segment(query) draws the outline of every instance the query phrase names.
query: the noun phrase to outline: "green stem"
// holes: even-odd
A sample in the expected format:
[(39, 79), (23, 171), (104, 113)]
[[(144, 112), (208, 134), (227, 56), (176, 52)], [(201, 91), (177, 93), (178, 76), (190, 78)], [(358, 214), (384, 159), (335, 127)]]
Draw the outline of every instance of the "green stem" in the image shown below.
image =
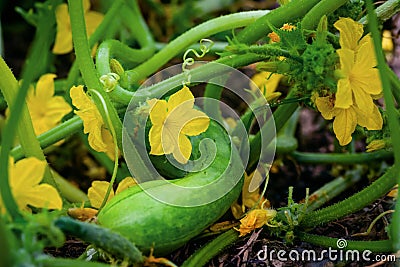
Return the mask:
[(389, 75), (390, 80), (392, 87), (392, 92), (395, 99), (397, 103), (400, 103), (400, 81), (398, 77), (394, 72), (389, 66), (386, 66), (386, 73), (390, 74)]
[(320, 188), (309, 196), (309, 200), (307, 206), (307, 211), (309, 212), (315, 210), (319, 208), (329, 201), (357, 183), (362, 177), (362, 169), (363, 169), (361, 165), (357, 165), (355, 169), (347, 170), (344, 176), (340, 176), (329, 182)]
[(299, 19), (305, 16), (308, 11), (320, 2), (320, 0), (297, 0), (295, 1), (291, 1), (287, 4), (278, 8), (273, 10), (267, 14), (263, 16), (258, 19), (253, 23), (247, 27), (238, 34), (236, 39), (241, 43), (249, 44), (253, 43), (266, 36), (271, 32), (269, 25), (273, 25), (279, 27), (285, 23), (294, 22)]
[[(400, 1), (398, 0), (389, 0), (384, 2), (373, 12), (375, 12), (378, 18), (378, 19), (381, 23), (391, 18), (400, 11)], [(367, 16), (365, 16), (358, 21), (363, 24), (367, 24), (368, 18), (367, 20)]]
[(388, 120), (389, 127), (391, 134), (395, 161), (395, 165), (399, 166), (400, 162), (400, 138), (397, 137), (400, 136), (400, 124), (398, 120), (397, 113), (394, 102), (390, 87), (390, 82), (386, 72), (387, 66), (386, 62), (381, 45), (381, 35), (378, 29), (377, 19), (373, 9), (372, 3), (369, 1), (367, 1), (368, 13), (369, 24), (368, 25), (372, 36), (373, 44), (374, 42), (375, 53), (377, 60), (377, 66), (379, 70), (382, 86)]
[[(105, 15), (102, 21), (96, 29), (94, 33), (89, 37), (89, 47), (91, 48), (102, 38), (106, 35), (111, 36), (115, 33), (109, 31), (111, 25), (119, 22), (118, 18), (120, 11), (124, 4), (126, 0), (114, 0), (111, 7)], [(79, 75), (79, 67), (77, 61), (74, 61), (72, 66), (68, 74), (67, 80), (64, 86), (64, 91), (68, 91), (72, 86), (76, 82)]]
[(285, 50), (272, 46), (268, 44), (266, 45), (261, 45), (263, 46), (258, 45), (254, 46), (250, 46), (245, 49), (237, 51), (240, 53), (245, 52), (243, 53), (253, 52), (251, 53), (262, 54), (270, 57), (281, 56), (291, 59), (300, 63), (304, 63), (302, 57), (295, 55), (292, 53), (286, 50)]
[[(261, 132), (265, 133), (266, 136), (271, 138), (271, 137), (275, 136), (272, 131), (280, 132), (279, 131), (289, 119), (296, 110), (299, 104), (296, 103), (292, 103), (288, 104), (282, 105), (277, 108), (273, 114), (273, 119), (269, 119), (262, 127), (261, 131), (256, 134), (250, 143), (250, 156), (248, 165), (246, 170), (249, 174), (252, 171), (259, 158), (261, 151)], [(262, 141), (267, 143), (267, 144), (273, 140), (265, 140)], [(288, 98), (290, 98), (292, 93), (289, 93)]]
[(301, 222), (301, 226), (305, 228), (312, 228), (318, 225), (335, 220), (352, 213), (357, 211), (370, 204), (377, 199), (381, 197), (389, 191), (396, 183), (396, 179), (399, 174), (399, 167), (393, 166), (383, 175), (378, 179), (368, 186), (361, 191), (344, 200), (340, 202), (322, 209), (315, 211), (306, 214)]
[[(21, 117), (18, 124), (17, 133), (22, 148), (26, 157), (36, 157), (41, 160), (45, 159), (44, 155), (40, 147), (35, 135), (33, 126), (27, 106), (25, 102), (23, 102), (22, 106), (17, 108), (21, 110)], [(0, 59), (0, 73), (2, 73), (2, 79), (0, 79), (0, 88), (2, 92), (7, 103), (11, 106), (14, 102), (16, 98), (18, 91), (19, 86), (18, 82), (6, 64), (2, 57)]]
[[(385, 71), (386, 69), (386, 63), (381, 44), (381, 36), (378, 27), (376, 15), (373, 8), (373, 4), (371, 0), (366, 0), (368, 15), (367, 14), (369, 28), (373, 41), (382, 85), (387, 115), (394, 155), (394, 168), (400, 168), (400, 139), (398, 138), (400, 135), (400, 125), (390, 87), (390, 81)], [(393, 215), (390, 227), (390, 232), (393, 248), (396, 251), (400, 251), (400, 202), (397, 200), (395, 207), (395, 211)], [(400, 175), (396, 179), (398, 184), (400, 184)]]
[(311, 9), (306, 15), (303, 19), (301, 23), (301, 28), (304, 30), (315, 30), (320, 20), (323, 15), (327, 15), (334, 11), (341, 6), (345, 4), (348, 0), (338, 0), (334, 1), (328, 0), (322, 0)]
[(74, 220), (68, 217), (61, 217), (55, 220), (54, 224), (59, 228), (65, 233), (81, 239), (87, 242), (91, 243), (100, 248), (111, 254), (116, 256), (121, 259), (126, 259), (133, 263), (138, 263), (143, 262), (144, 259), (141, 253), (137, 247), (124, 237), (110, 230), (91, 223), (86, 223)]
[[(229, 44), (228, 42), (213, 41), (213, 45), (210, 49), (208, 53), (209, 54), (215, 55), (215, 54), (223, 52), (225, 49)], [(162, 43), (156, 42), (158, 43), (155, 43), (156, 50), (159, 51), (165, 48), (168, 44), (166, 43)], [(197, 51), (200, 50), (200, 44), (197, 43), (189, 46), (188, 49), (193, 49)], [(181, 53), (176, 55), (177, 56), (183, 56), (184, 52), (181, 51)]]
[[(83, 125), (82, 120), (78, 116), (74, 116), (74, 117), (53, 128), (46, 132), (41, 134), (37, 138), (42, 149), (46, 148), (75, 133), (82, 129)], [(16, 161), (24, 157), (23, 150), (21, 146), (17, 146), (11, 150), (11, 154)]]
[(190, 256), (180, 267), (201, 267), (206, 265), (212, 258), (216, 256), (240, 238), (238, 232), (233, 229), (231, 229), (220, 235), (203, 247)]
[(87, 87), (93, 90), (96, 90), (104, 101), (107, 107), (113, 125), (108, 125), (106, 118), (107, 117), (103, 108), (101, 99), (95, 94), (91, 95), (96, 105), (102, 116), (104, 122), (109, 128), (114, 127), (117, 135), (118, 146), (122, 151), (122, 124), (115, 109), (103, 88), (101, 84), (92, 59), (90, 53), (87, 37), (84, 16), (82, 0), (68, 0), (69, 5), (70, 17), (73, 40), (76, 56), (76, 61), (78, 62), (80, 70)]
[(335, 164), (333, 163), (340, 164), (362, 164), (367, 162), (371, 162), (379, 160), (387, 160), (393, 158), (393, 152), (384, 150), (379, 150), (381, 151), (377, 151), (366, 153), (352, 153), (348, 154), (338, 153), (315, 153), (294, 151), (291, 155), (297, 161), (302, 163), (321, 164)]
[[(356, 241), (346, 240), (347, 246), (342, 250), (353, 250), (364, 251), (368, 250), (377, 253), (385, 253), (392, 252), (392, 249), (390, 240), (370, 241)], [(337, 243), (338, 245), (339, 240), (338, 238), (334, 238), (305, 233), (306, 232), (297, 232), (297, 236), (301, 241), (321, 246), (326, 247), (330, 247), (334, 249), (337, 248)]]
[[(45, 62), (43, 59), (43, 51), (48, 51), (50, 48), (52, 38), (50, 36), (55, 21), (54, 14), (54, 6), (51, 7), (53, 8), (45, 9), (37, 24), (37, 29), (31, 51), (26, 61), (26, 63), (22, 71), (22, 83), (14, 99), (10, 105), (10, 116), (2, 134), (2, 144), (0, 154), (0, 185), (0, 192), (5, 206), (10, 215), (14, 219), (22, 219), (18, 209), (18, 207), (12, 195), (10, 187), (8, 173), (9, 155), (19, 124), (19, 120), (22, 114), (22, 107), (24, 106), (25, 100), (30, 84), (34, 78), (40, 76), (37, 72), (43, 69)], [(44, 180), (45, 182), (50, 184), (57, 188), (55, 183), (48, 168), (46, 168)], [(38, 145), (35, 149), (35, 156), (44, 159), (44, 156)], [(8, 73), (7, 68), (3, 60), (1, 58), (1, 73)], [(13, 87), (13, 78), (8, 74), (6, 80)], [(31, 141), (35, 142), (32, 137)]]
[(73, 185), (69, 182), (63, 177), (59, 174), (53, 170), (52, 169), (52, 173), (61, 193), (69, 202), (74, 203), (82, 203), (88, 201), (88, 199), (87, 195), (78, 188)]
[(98, 262), (90, 262), (82, 260), (82, 261), (74, 259), (54, 258), (42, 258), (44, 259), (40, 259), (41, 266), (46, 267), (68, 267), (72, 266), (77, 267), (111, 267), (109, 266), (111, 265)]
[(4, 220), (4, 217), (0, 216), (0, 248), (1, 246), (0, 255), (0, 266), (14, 266), (13, 259), (13, 253), (15, 253), (16, 249), (15, 238), (11, 231), (8, 229), (6, 224)]
[(186, 75), (191, 75), (191, 83), (202, 82), (209, 80), (227, 72), (230, 71), (226, 66), (236, 68), (248, 65), (265, 59), (265, 56), (251, 53), (243, 55), (231, 56), (226, 58), (222, 58), (218, 60), (211, 62), (190, 70), (186, 73), (182, 73), (173, 76), (156, 84), (146, 87), (145, 90), (139, 90), (135, 92), (130, 92), (117, 86), (113, 92), (113, 100), (117, 101), (122, 104), (128, 105), (131, 100), (137, 103), (144, 102), (150, 98), (156, 98), (164, 95), (167, 93), (171, 93), (171, 89), (181, 85), (184, 79), (185, 81)]
[(156, 71), (179, 53), (198, 41), (203, 38), (208, 37), (219, 32), (241, 27), (249, 25), (257, 19), (269, 12), (267, 11), (251, 11), (247, 12), (241, 12), (212, 19), (197, 26), (184, 33), (172, 41), (160, 51), (148, 60), (137, 67), (126, 72), (127, 78), (130, 84), (135, 83), (144, 78), (150, 75)]

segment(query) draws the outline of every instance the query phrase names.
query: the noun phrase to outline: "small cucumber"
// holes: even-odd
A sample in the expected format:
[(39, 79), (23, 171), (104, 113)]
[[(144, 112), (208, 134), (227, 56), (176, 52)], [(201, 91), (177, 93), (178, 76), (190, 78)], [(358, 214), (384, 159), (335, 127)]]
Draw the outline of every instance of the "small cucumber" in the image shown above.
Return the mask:
[[(208, 130), (196, 139), (208, 138), (212, 139), (217, 148), (216, 155), (213, 161), (208, 167), (201, 171), (188, 173), (184, 178), (169, 181), (183, 187), (201, 187), (207, 185), (204, 190), (199, 190), (192, 194), (180, 194), (172, 190), (167, 190), (163, 181), (152, 181), (143, 183), (139, 186), (129, 188), (114, 197), (98, 214), (98, 221), (100, 225), (119, 233), (131, 241), (146, 254), (153, 246), (155, 255), (164, 255), (178, 248), (197, 235), (221, 217), (238, 197), (241, 191), (243, 179), (241, 177), (235, 181), (234, 177), (243, 173), (243, 165), (238, 152), (231, 148), (230, 138), (222, 127), (215, 122), (211, 122)], [(194, 200), (209, 199), (223, 190), (229, 191), (220, 198), (207, 204), (185, 207), (166, 204), (152, 197), (149, 192), (161, 193), (171, 198), (188, 204)]]

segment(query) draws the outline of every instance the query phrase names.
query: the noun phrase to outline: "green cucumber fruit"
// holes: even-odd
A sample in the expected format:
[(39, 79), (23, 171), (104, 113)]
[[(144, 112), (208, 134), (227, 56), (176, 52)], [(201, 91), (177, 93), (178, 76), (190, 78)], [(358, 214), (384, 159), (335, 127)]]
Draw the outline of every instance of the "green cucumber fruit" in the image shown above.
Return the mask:
[[(240, 156), (236, 149), (231, 147), (230, 139), (225, 130), (215, 122), (211, 122), (208, 130), (197, 138), (193, 138), (194, 146), (204, 138), (212, 139), (216, 147), (216, 155), (210, 165), (201, 171), (188, 173), (184, 178), (170, 180), (173, 184), (185, 187), (201, 187), (207, 185), (203, 190), (198, 190), (191, 194), (180, 194), (166, 186), (164, 180), (149, 181), (123, 191), (108, 202), (98, 215), (99, 224), (116, 232), (130, 240), (141, 250), (146, 254), (153, 246), (155, 255), (164, 255), (178, 248), (197, 235), (221, 217), (238, 197), (241, 191), (243, 181), (242, 176), (244, 169)], [(164, 203), (152, 197), (149, 193), (162, 194), (168, 198), (183, 203), (193, 203), (193, 201), (211, 199), (217, 194), (224, 192), (221, 197), (207, 204), (183, 207)], [(239, 175), (239, 179), (233, 178)]]

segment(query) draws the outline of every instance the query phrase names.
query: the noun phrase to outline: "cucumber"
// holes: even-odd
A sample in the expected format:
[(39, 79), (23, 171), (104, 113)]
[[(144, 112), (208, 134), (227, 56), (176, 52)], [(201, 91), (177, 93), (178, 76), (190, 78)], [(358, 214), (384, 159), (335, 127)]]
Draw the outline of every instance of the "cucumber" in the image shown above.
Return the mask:
[[(189, 193), (173, 190), (162, 180), (149, 181), (128, 189), (115, 196), (98, 214), (98, 221), (100, 225), (120, 234), (134, 243), (142, 252), (148, 253), (153, 246), (155, 255), (164, 255), (178, 248), (197, 235), (216, 221), (228, 210), (230, 206), (238, 197), (242, 188), (244, 167), (236, 148), (231, 145), (230, 139), (225, 130), (215, 122), (211, 122), (208, 130), (197, 138), (192, 139), (196, 144), (205, 138), (210, 138), (216, 146), (216, 155), (211, 164), (201, 171), (189, 173), (183, 178), (168, 181), (176, 185), (195, 188), (207, 185), (204, 189)], [(188, 206), (184, 207), (167, 204), (150, 196), (156, 194), (163, 194), (164, 198), (184, 202), (200, 202), (205, 199), (211, 199), (219, 193), (227, 191), (225, 195), (209, 203), (196, 206)], [(234, 179), (235, 175), (240, 175), (239, 179)]]

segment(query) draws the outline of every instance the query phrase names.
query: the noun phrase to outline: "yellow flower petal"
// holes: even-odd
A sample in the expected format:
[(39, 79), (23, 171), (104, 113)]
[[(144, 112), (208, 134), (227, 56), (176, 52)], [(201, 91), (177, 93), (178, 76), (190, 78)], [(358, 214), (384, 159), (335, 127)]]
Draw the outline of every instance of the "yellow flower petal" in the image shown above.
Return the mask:
[(386, 143), (385, 140), (374, 140), (370, 142), (366, 147), (366, 152), (370, 152), (375, 151), (382, 149), (386, 147)]
[(189, 139), (185, 136), (185, 135), (181, 134), (179, 136), (179, 146), (175, 147), (173, 154), (174, 157), (179, 163), (186, 164), (192, 152), (192, 146)]
[(279, 84), (281, 79), (284, 77), (283, 75), (269, 72), (262, 72), (255, 74), (252, 78), (253, 83), (250, 83), (250, 86), (251, 90), (256, 91), (254, 90), (260, 89), (264, 96), (268, 99), (275, 91)]
[(94, 33), (96, 29), (102, 21), (104, 17), (104, 15), (98, 12), (94, 11), (90, 11), (85, 14), (86, 30), (87, 28), (87, 35), (90, 36)]
[(345, 78), (346, 79), (341, 79), (338, 81), (337, 88), (336, 98), (335, 103), (335, 107), (338, 108), (348, 108), (352, 105), (353, 105), (352, 95), (351, 84), (349, 79)]
[(377, 64), (377, 62), (374, 50), (372, 38), (368, 35), (361, 40), (365, 40), (364, 42), (360, 43), (360, 44), (357, 49), (357, 53), (355, 59), (355, 60), (357, 67), (354, 68), (366, 68), (364, 69), (374, 68)]
[(77, 86), (73, 86), (70, 90), (70, 96), (72, 100), (72, 104), (79, 109), (83, 110), (84, 109), (89, 109), (93, 107), (93, 104), (91, 100), (86, 94), (83, 89), (83, 86), (81, 85)]
[(119, 183), (117, 188), (116, 190), (116, 194), (118, 194), (124, 190), (133, 186), (137, 185), (137, 184), (136, 180), (131, 177), (126, 177)]
[(54, 74), (43, 74), (39, 79), (36, 86), (35, 95), (43, 101), (49, 100), (53, 97), (54, 93), (54, 80), (57, 76)]
[(114, 146), (112, 140), (112, 136), (105, 127), (102, 117), (96, 106), (83, 90), (83, 86), (75, 86), (70, 89), (70, 94), (72, 101), (73, 105), (79, 109), (75, 112), (83, 121), (84, 129), (84, 133), (89, 134), (88, 138), (89, 144), (93, 149), (99, 152), (105, 152), (112, 156), (114, 155)]
[(161, 138), (162, 132), (162, 126), (159, 126), (153, 125), (150, 130), (149, 133), (149, 140), (151, 148), (150, 153), (150, 154), (155, 155), (163, 155), (164, 153), (162, 141), (162, 136)]
[(254, 190), (252, 190), (251, 185), (260, 185), (263, 179), (259, 171), (255, 170), (252, 174), (249, 175), (245, 174), (245, 177), (242, 192), (242, 202), (245, 207), (249, 208), (253, 208), (258, 202), (262, 203), (263, 201), (258, 187)]
[(354, 95), (356, 105), (362, 110), (366, 112), (367, 113), (372, 112), (373, 108), (374, 110), (375, 105), (373, 102), (373, 100), (370, 94), (366, 93), (365, 91), (360, 88), (353, 86), (353, 97)]
[(263, 209), (254, 209), (249, 212), (244, 218), (240, 220), (241, 224), (239, 229), (235, 229), (240, 232), (240, 236), (243, 236), (249, 233), (257, 228), (260, 228), (266, 224), (275, 217), (277, 213), (276, 211), (271, 209), (267, 210)]
[(153, 125), (162, 125), (164, 122), (166, 118), (167, 110), (167, 102), (164, 100), (160, 100), (152, 99), (147, 101), (150, 107), (150, 119)]
[(177, 107), (180, 106), (180, 109), (190, 109), (193, 107), (194, 103), (194, 97), (188, 87), (184, 86), (182, 89), (170, 96), (168, 100), (168, 111), (171, 112)]
[(334, 27), (339, 30), (340, 33), (339, 42), (342, 48), (347, 48), (352, 50), (356, 50), (357, 45), (358, 47), (358, 42), (362, 36), (363, 32), (363, 25), (349, 18), (341, 18), (336, 22), (334, 23)]
[(344, 48), (336, 50), (338, 55), (339, 55), (341, 70), (341, 72), (344, 74), (342, 75), (348, 76), (353, 68), (355, 61), (355, 53), (353, 50), (347, 49), (342, 49)]
[(242, 217), (244, 213), (243, 206), (238, 204), (237, 200), (236, 202), (233, 203), (230, 208), (231, 208), (232, 215), (233, 215), (235, 219), (238, 219)]
[(365, 127), (369, 130), (378, 130), (382, 129), (383, 124), (383, 120), (378, 108), (374, 104), (373, 107), (372, 112), (366, 112), (360, 109), (356, 108), (354, 109), (357, 113), (357, 120), (359, 125), (363, 127)]
[(392, 52), (394, 47), (393, 40), (393, 38), (390, 30), (385, 30), (383, 31), (382, 42), (382, 47), (384, 51), (388, 52)]
[(32, 187), (40, 183), (43, 177), (45, 171), (46, 165), (47, 165), (45, 161), (42, 161), (34, 157), (30, 157), (21, 160), (10, 167), (13, 168), (12, 179), (10, 179), (10, 183), (11, 187), (18, 191), (24, 191), (24, 188)]
[(38, 135), (49, 130), (59, 124), (64, 116), (72, 111), (72, 109), (62, 96), (54, 96), (54, 78), (57, 76), (53, 74), (45, 74), (40, 77), (38, 81), (35, 90), (32, 86), (29, 90), (27, 101), (28, 108), (32, 121), (36, 135)]
[[(103, 181), (94, 181), (93, 183), (92, 181), (92, 185), (88, 190), (88, 197), (92, 207), (99, 209), (105, 197), (107, 190), (109, 186), (109, 182)], [(107, 202), (108, 201), (113, 197), (114, 197), (114, 193), (111, 189)]]
[(84, 13), (88, 12), (90, 9), (91, 5), (90, 0), (83, 0), (82, 3), (83, 3), (83, 7)]
[[(67, 4), (64, 3), (57, 6), (56, 11), (57, 32), (56, 34), (55, 43), (52, 50), (54, 54), (65, 54), (71, 52), (73, 48), (72, 35), (71, 27), (70, 22), (68, 8)], [(86, 27), (87, 35), (90, 36), (95, 30), (101, 22), (104, 16), (104, 15), (98, 12), (93, 11), (89, 11), (90, 7), (90, 0), (84, 0), (83, 2)]]
[(331, 97), (327, 96), (328, 97), (316, 97), (315, 102), (316, 105), (321, 114), (324, 118), (324, 119), (329, 120), (333, 119), (333, 118), (336, 114), (334, 108), (334, 104)]
[(98, 211), (98, 210), (90, 208), (85, 208), (81, 207), (83, 208), (69, 208), (67, 212), (68, 215), (72, 217), (81, 221), (88, 221), (92, 219), (97, 215)]
[(183, 118), (186, 122), (186, 123), (182, 128), (181, 133), (182, 133), (189, 136), (195, 136), (206, 131), (208, 128), (210, 121), (209, 117), (204, 113), (200, 111), (192, 109), (185, 114), (187, 115)]
[(170, 96), (168, 101), (152, 99), (148, 101), (150, 108), (150, 118), (153, 125), (152, 126), (149, 132), (149, 140), (151, 148), (150, 153), (155, 155), (170, 154), (172, 153), (176, 160), (181, 163), (186, 163), (190, 156), (192, 149), (190, 141), (186, 136), (194, 136), (206, 131), (209, 125), (209, 119), (206, 114), (200, 111), (193, 109), (194, 101), (194, 97), (188, 88), (185, 85), (181, 90)]
[(67, 4), (63, 3), (58, 5), (55, 12), (56, 14), (57, 31), (54, 45), (52, 51), (55, 54), (65, 54), (71, 52), (73, 48), (72, 35), (69, 15), (68, 8)]
[(55, 188), (47, 184), (39, 184), (43, 177), (46, 166), (46, 162), (33, 157), (20, 160), (15, 165), (11, 159), (10, 162), (9, 172), (10, 176), (10, 184), (14, 198), (16, 199), (18, 205), (21, 210), (29, 210), (28, 205), (30, 205), (38, 208), (61, 209), (62, 207), (62, 200)]
[(17, 199), (19, 206), (26, 206), (26, 204), (39, 208), (55, 209), (62, 210), (62, 200), (57, 191), (54, 187), (48, 184), (41, 184), (33, 187), (28, 190), (26, 190), (21, 200)]
[(353, 108), (349, 108), (347, 109), (341, 109), (336, 116), (334, 121), (333, 124), (333, 128), (336, 136), (341, 146), (347, 145), (352, 139), (352, 134), (354, 131), (357, 124), (357, 116)]

